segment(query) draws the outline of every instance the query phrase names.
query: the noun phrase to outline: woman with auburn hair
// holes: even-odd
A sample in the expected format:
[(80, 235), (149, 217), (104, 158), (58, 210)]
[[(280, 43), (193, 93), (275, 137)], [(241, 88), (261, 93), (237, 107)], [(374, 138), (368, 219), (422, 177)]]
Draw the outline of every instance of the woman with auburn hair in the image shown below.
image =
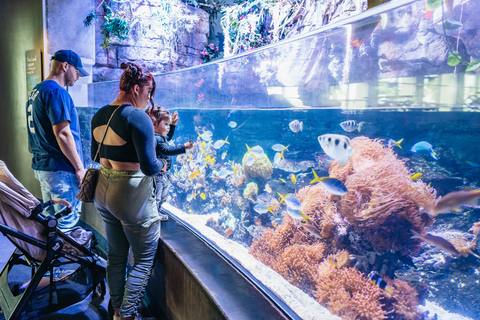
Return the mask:
[[(101, 164), (99, 177), (94, 198), (95, 205), (103, 217), (108, 244), (107, 269), (107, 278), (114, 315), (109, 316), (114, 319), (136, 319), (137, 307), (142, 297), (152, 269), (160, 235), (160, 217), (157, 211), (153, 176), (160, 172), (164, 172), (167, 167), (166, 162), (156, 158), (155, 149), (154, 128), (151, 120), (144, 110), (149, 101), (153, 107), (152, 97), (155, 91), (155, 80), (149, 71), (133, 63), (122, 63), (120, 68), (124, 69), (120, 82), (120, 93), (114, 101), (100, 109), (93, 117), (91, 121), (92, 138), (91, 145), (91, 157)], [(127, 261), (130, 247), (132, 248), (134, 263), (130, 272), (126, 277)], [(96, 160), (97, 148), (101, 146)]]

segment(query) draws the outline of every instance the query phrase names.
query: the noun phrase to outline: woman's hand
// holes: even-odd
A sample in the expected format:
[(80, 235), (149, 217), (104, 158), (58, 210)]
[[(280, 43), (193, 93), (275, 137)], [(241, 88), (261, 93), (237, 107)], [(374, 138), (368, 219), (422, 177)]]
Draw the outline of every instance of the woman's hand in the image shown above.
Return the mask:
[(162, 158), (163, 159), (160, 159), (164, 164), (163, 168), (161, 169), (160, 173), (165, 173), (167, 170), (167, 164), (166, 160)]

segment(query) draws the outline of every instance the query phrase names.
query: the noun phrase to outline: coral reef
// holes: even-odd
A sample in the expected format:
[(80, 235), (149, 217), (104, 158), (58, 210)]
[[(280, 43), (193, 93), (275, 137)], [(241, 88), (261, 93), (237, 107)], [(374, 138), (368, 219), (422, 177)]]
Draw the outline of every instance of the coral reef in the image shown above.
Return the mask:
[(243, 167), (246, 179), (248, 181), (254, 178), (260, 178), (266, 180), (270, 179), (273, 172), (272, 164), (265, 153), (260, 154), (256, 154), (253, 163), (247, 164), (246, 160), (252, 151), (249, 150), (244, 156), (242, 162)]
[(318, 270), (317, 285), (314, 294), (318, 302), (327, 305), (331, 312), (345, 319), (363, 319), (368, 320), (387, 319), (386, 314), (395, 315), (395, 319), (405, 319), (414, 320), (420, 318), (417, 308), (418, 304), (418, 295), (414, 288), (407, 282), (399, 279), (391, 280), (385, 277), (384, 279), (393, 290), (392, 296), (387, 291), (377, 287), (369, 281), (365, 275), (354, 268), (341, 268), (333, 266), (329, 262), (325, 261), (319, 264)]
[(457, 250), (460, 256), (464, 256), (467, 257), (468, 255), (473, 253), (472, 250), (476, 248), (476, 242), (475, 240), (471, 241), (468, 241), (466, 237), (462, 236), (459, 236), (448, 240)]
[(274, 270), (295, 286), (303, 288), (308, 293), (312, 293), (314, 288), (317, 270), (317, 266), (324, 257), (325, 246), (322, 242), (316, 245), (301, 245), (297, 244), (286, 248), (278, 258), (276, 262), (273, 266)]
[(419, 303), (418, 299), (418, 295), (416, 291), (408, 282), (398, 279), (394, 279), (389, 281), (388, 280), (388, 285), (392, 287), (394, 292), (392, 297), (385, 293), (384, 294), (385, 298), (387, 299), (386, 304), (388, 307), (388, 302), (390, 302), (394, 311), (395, 311), (397, 315), (405, 319), (421, 319), (417, 307)]
[(237, 163), (236, 163), (232, 165), (232, 168), (235, 172), (235, 174), (230, 175), (227, 179), (227, 184), (231, 185), (238, 189), (242, 187), (245, 181), (245, 176), (243, 168), (241, 164)]
[(386, 148), (379, 139), (372, 140), (365, 137), (358, 137), (351, 140), (351, 145), (356, 151), (350, 161), (351, 166), (340, 167), (334, 162), (329, 170), (330, 176), (342, 180), (349, 191), (346, 195), (342, 196), (340, 208), (341, 214), (352, 225), (356, 227), (357, 232), (363, 233), (363, 240), (368, 242), (377, 253), (384, 253), (391, 250), (411, 253), (414, 241), (410, 239), (410, 228), (423, 232), (427, 226), (432, 223), (432, 219), (419, 211), (418, 207), (426, 207), (434, 204), (436, 192), (433, 188), (429, 188), (422, 180), (414, 181), (410, 179), (411, 173), (405, 165), (404, 161), (398, 159), (391, 148)]
[(244, 198), (248, 198), (254, 200), (255, 198), (258, 194), (258, 186), (255, 182), (251, 182), (249, 183), (248, 183), (244, 190), (243, 194)]
[(369, 320), (386, 319), (382, 305), (379, 301), (382, 294), (381, 290), (370, 283), (366, 277), (360, 272), (353, 268), (338, 268), (325, 261), (318, 266), (317, 286), (314, 295), (318, 302), (327, 306), (331, 312), (345, 319), (367, 319)]
[[(410, 172), (403, 161), (399, 160), (390, 148), (385, 147), (380, 140), (372, 140), (362, 136), (351, 140), (351, 145), (356, 151), (345, 167), (339, 167), (335, 161), (331, 165), (329, 174), (345, 183), (349, 192), (341, 198), (326, 191), (320, 183), (303, 187), (295, 195), (301, 203), (301, 212), (309, 217), (307, 222), (319, 230), (321, 239), (312, 236), (287, 214), (281, 225), (274, 229), (267, 228), (260, 238), (255, 239), (249, 251), (252, 255), (279, 273), (286, 279), (306, 292), (315, 296), (318, 302), (327, 306), (331, 312), (340, 316), (344, 319), (386, 319), (388, 314), (388, 319), (418, 319), (417, 309), (418, 300), (416, 291), (406, 281), (384, 278), (394, 290), (393, 296), (369, 282), (365, 274), (355, 268), (349, 267), (351, 256), (357, 257), (357, 267), (359, 259), (369, 253), (373, 261), (362, 264), (362, 271), (367, 272), (372, 270), (375, 256), (394, 252), (398, 255), (407, 255), (420, 250), (419, 242), (410, 239), (411, 233), (409, 229), (422, 231), (434, 221), (419, 209), (435, 203), (436, 192), (421, 181), (412, 181)], [(335, 258), (336, 263), (327, 262), (327, 249)], [(387, 272), (388, 265), (380, 264), (378, 267)]]

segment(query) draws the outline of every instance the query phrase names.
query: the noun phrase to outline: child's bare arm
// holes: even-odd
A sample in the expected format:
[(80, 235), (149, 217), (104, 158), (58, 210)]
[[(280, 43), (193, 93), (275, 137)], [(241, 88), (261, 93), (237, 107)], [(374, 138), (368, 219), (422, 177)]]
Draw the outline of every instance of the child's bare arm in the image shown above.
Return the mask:
[(176, 110), (173, 114), (172, 119), (171, 125), (172, 123), (172, 125), (176, 125), (176, 124), (179, 119), (178, 113)]
[(192, 144), (193, 139), (191, 140), (190, 140), (184, 144), (186, 150), (191, 149), (193, 146), (193, 142)]

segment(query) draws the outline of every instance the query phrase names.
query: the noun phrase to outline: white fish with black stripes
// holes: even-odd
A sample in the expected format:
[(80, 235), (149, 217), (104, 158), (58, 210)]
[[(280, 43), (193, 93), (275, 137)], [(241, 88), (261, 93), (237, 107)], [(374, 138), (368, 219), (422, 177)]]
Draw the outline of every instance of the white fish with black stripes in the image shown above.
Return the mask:
[(289, 127), (294, 133), (298, 133), (299, 131), (303, 131), (303, 122), (298, 120), (293, 120), (293, 121), (289, 123)]
[(363, 121), (358, 123), (354, 120), (346, 120), (348, 121), (341, 122), (340, 125), (342, 128), (344, 130), (350, 133), (354, 132), (354, 131), (358, 130), (358, 132), (361, 132), (362, 126), (363, 128), (364, 123)]
[(349, 158), (353, 155), (354, 149), (351, 148), (350, 143), (350, 139), (346, 136), (335, 134), (326, 134), (318, 137), (318, 141), (324, 152), (330, 157), (337, 160), (338, 165), (342, 167), (345, 166)]

